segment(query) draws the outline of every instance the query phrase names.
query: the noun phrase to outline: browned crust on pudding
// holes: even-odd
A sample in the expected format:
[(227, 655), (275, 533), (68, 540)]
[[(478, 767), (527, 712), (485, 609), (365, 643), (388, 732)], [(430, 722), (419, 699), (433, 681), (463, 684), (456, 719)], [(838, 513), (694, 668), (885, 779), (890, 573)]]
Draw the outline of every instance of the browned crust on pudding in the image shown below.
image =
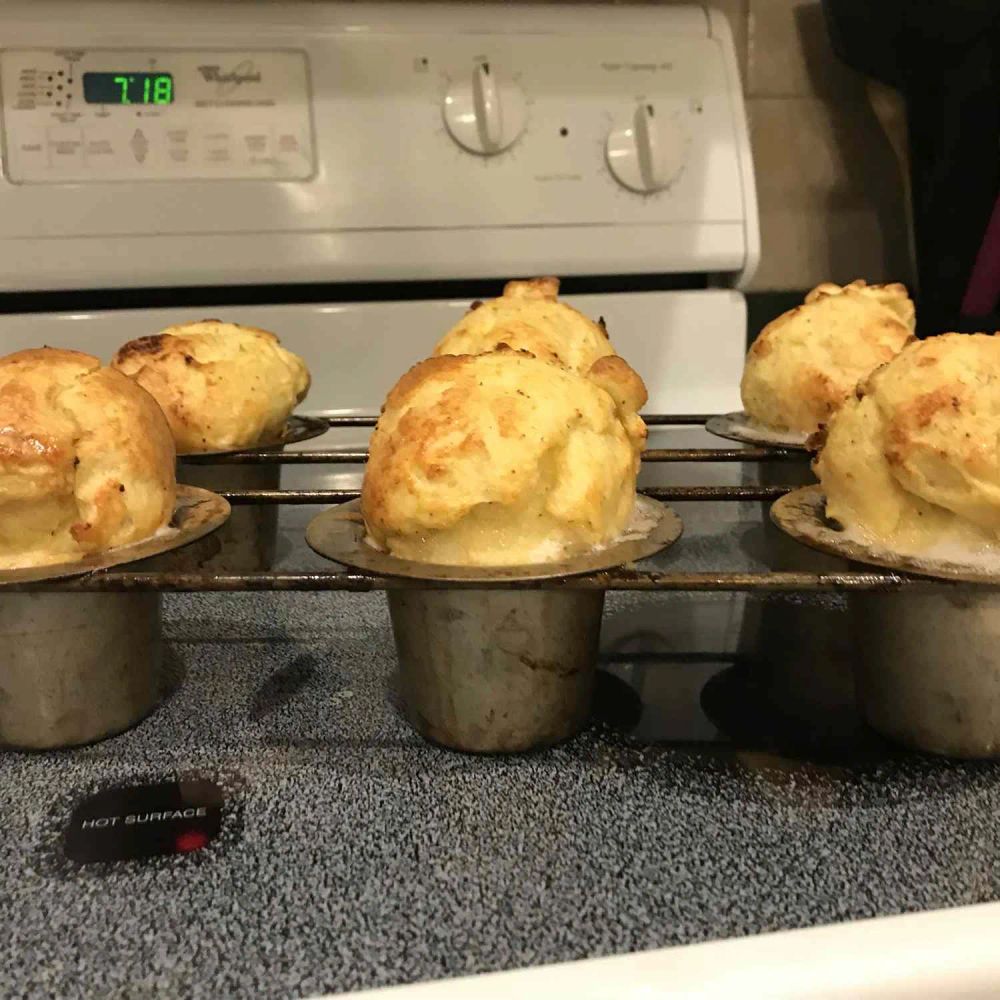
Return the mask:
[(828, 420), (854, 391), (857, 384), (913, 341), (915, 317), (913, 304), (902, 284), (870, 285), (860, 280), (841, 286), (826, 282), (809, 291), (803, 303), (769, 322), (749, 349), (741, 383), (742, 406), (749, 416), (763, 427), (778, 431), (795, 431), (807, 435)]
[(133, 357), (161, 353), (165, 348), (164, 341), (166, 337), (162, 334), (155, 334), (138, 338), (127, 343), (120, 348), (114, 356), (113, 363), (119, 365)]
[(619, 406), (637, 413), (648, 400), (648, 392), (642, 379), (620, 356), (612, 355), (600, 359), (591, 366), (589, 377), (611, 395)]
[(279, 441), (289, 416), (308, 391), (310, 379), (303, 361), (282, 347), (278, 338), (269, 331), (213, 319), (175, 326), (125, 343), (116, 354), (111, 365), (136, 381), (156, 398), (168, 419), (180, 454), (230, 450)]
[(175, 493), (173, 440), (164, 415), (152, 397), (125, 375), (101, 365), (99, 359), (80, 352), (41, 348), (19, 352), (0, 359), (0, 567), (33, 566), (62, 561), (150, 537), (172, 517)]
[(476, 301), (457, 324), (436, 344), (434, 355), (475, 355), (493, 352), (503, 343), (515, 350), (528, 350), (538, 358), (555, 362), (580, 374), (586, 374), (595, 360), (614, 353), (603, 319), (598, 324), (558, 299), (559, 281), (555, 276), (508, 281), (502, 295), (486, 302)]
[(910, 344), (887, 364), (875, 371), (832, 419), (816, 467), (826, 496), (828, 515), (849, 528), (902, 554), (916, 554), (943, 542), (967, 547), (972, 551), (1000, 543), (1000, 453), (997, 448), (997, 423), (1000, 412), (1000, 335), (944, 334)]
[(618, 357), (603, 358), (584, 376), (523, 350), (504, 348), (478, 355), (442, 355), (422, 361), (405, 373), (390, 391), (370, 443), (361, 504), (368, 531), (377, 543), (408, 558), (483, 563), (484, 545), (491, 559), (529, 558), (540, 543), (593, 545), (616, 536), (631, 513), (645, 426), (634, 410), (646, 397), (641, 379)]
[(560, 280), (556, 277), (547, 276), (530, 279), (520, 279), (508, 281), (504, 287), (503, 296), (513, 298), (535, 298), (556, 301), (560, 286)]

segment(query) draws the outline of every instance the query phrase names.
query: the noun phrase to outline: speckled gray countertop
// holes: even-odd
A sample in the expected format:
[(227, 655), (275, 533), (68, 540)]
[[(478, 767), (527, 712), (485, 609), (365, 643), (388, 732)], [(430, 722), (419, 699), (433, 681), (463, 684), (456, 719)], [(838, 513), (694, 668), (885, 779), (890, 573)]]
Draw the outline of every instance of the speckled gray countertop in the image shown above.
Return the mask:
[[(186, 670), (185, 682), (159, 710), (127, 734), (71, 753), (0, 754), (0, 995), (23, 996), (293, 997), (591, 956), (832, 921), (989, 900), (1000, 896), (996, 815), (1000, 814), (1000, 765), (948, 763), (873, 745), (854, 755), (800, 760), (752, 743), (727, 743), (700, 709), (699, 692), (728, 662), (723, 623), (732, 609), (724, 595), (609, 595), (604, 632), (605, 672), (597, 719), (583, 735), (559, 748), (520, 757), (471, 758), (427, 745), (401, 720), (393, 694), (394, 655), (384, 596), (376, 594), (166, 596), (166, 621), (173, 651)], [(219, 776), (234, 792), (224, 834), (201, 852), (172, 859), (77, 867), (59, 858), (58, 837), (77, 795), (118, 780), (194, 773)], [(701, 505), (701, 516), (681, 508), (690, 529), (682, 560), (735, 567), (736, 549), (754, 526), (738, 505)], [(308, 558), (290, 542), (285, 559)]]

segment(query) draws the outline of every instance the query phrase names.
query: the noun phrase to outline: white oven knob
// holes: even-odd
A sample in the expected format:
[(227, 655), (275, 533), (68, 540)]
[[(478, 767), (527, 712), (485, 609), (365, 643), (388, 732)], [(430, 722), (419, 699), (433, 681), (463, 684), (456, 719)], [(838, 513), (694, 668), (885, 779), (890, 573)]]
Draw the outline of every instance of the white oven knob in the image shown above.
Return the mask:
[(466, 150), (485, 156), (498, 154), (514, 143), (524, 130), (526, 121), (526, 100), (521, 88), (498, 72), (492, 62), (484, 61), (476, 65), (470, 78), (452, 83), (446, 94), (443, 111), (445, 123), (453, 139)]
[(650, 101), (638, 104), (629, 122), (616, 126), (607, 137), (606, 154), (610, 171), (622, 185), (636, 192), (652, 193), (668, 187), (679, 175), (686, 159), (688, 140), (677, 120)]

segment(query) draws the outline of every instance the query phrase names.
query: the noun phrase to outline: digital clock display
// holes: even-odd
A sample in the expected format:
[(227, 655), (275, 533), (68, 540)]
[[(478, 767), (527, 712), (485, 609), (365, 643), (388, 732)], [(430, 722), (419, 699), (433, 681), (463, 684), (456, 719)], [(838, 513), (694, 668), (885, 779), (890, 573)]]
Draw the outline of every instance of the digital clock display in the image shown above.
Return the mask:
[(173, 74), (119, 71), (115, 72), (84, 72), (83, 77), (84, 102), (91, 104), (136, 105), (167, 105), (174, 101)]

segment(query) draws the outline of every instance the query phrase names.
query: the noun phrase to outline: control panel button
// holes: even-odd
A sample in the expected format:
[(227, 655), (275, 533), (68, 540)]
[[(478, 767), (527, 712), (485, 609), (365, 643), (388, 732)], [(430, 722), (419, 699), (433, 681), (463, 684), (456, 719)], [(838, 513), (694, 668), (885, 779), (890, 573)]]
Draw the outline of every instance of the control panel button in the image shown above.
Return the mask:
[(443, 109), (444, 119), (451, 137), (461, 146), (470, 152), (486, 156), (498, 154), (511, 146), (523, 132), (526, 124), (526, 100), (522, 89), (492, 63), (484, 60), (475, 65), (469, 77), (452, 83), (448, 88)]
[(75, 127), (55, 127), (49, 129), (47, 133), (49, 160), (56, 169), (63, 169), (69, 166), (76, 166), (84, 164), (84, 139), (82, 129)]
[(665, 106), (653, 101), (643, 101), (636, 105), (629, 120), (616, 125), (609, 134), (606, 143), (606, 154), (609, 167), (616, 180), (628, 189), (643, 193), (652, 193), (669, 187), (682, 171), (687, 158), (688, 137), (676, 114), (671, 114)]
[(85, 148), (85, 155), (89, 163), (92, 159), (98, 159), (102, 157), (112, 157), (116, 155), (116, 151), (111, 137), (103, 137), (93, 131), (87, 133)]
[(19, 161), (29, 166), (29, 170), (40, 171), (45, 169), (48, 156), (47, 139), (45, 127), (28, 127), (19, 132), (10, 151), (11, 155), (15, 155)]
[(149, 151), (149, 141), (142, 129), (137, 128), (134, 132), (130, 140), (129, 145), (136, 162), (140, 164), (144, 163)]

